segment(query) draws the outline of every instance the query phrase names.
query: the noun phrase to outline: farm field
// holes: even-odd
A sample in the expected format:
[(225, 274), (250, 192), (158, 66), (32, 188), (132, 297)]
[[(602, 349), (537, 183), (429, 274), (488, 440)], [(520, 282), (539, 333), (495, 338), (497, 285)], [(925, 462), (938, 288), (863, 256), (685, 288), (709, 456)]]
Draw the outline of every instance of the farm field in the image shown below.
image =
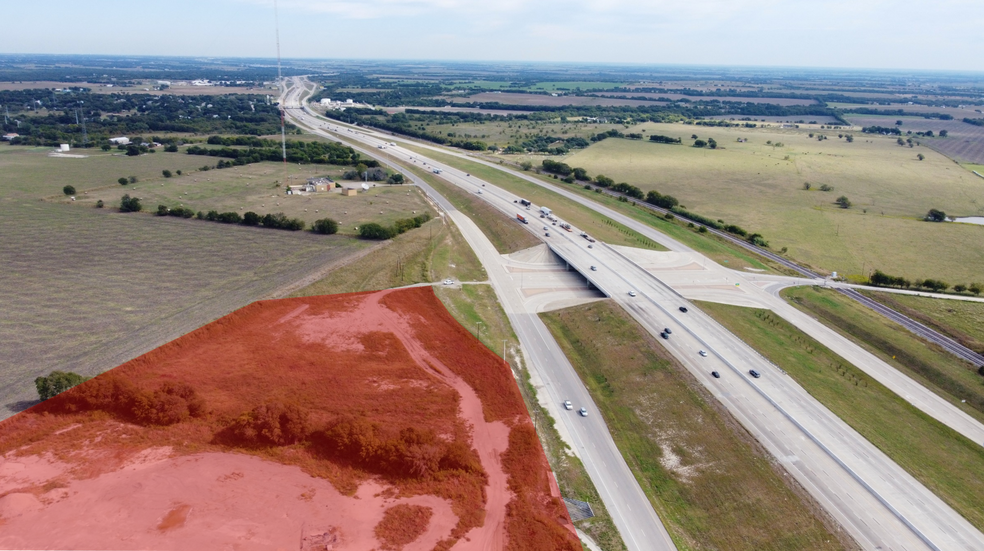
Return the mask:
[(578, 541), (510, 369), (449, 315), (430, 288), (256, 302), (3, 422), (0, 454), (9, 466), (0, 477), (5, 522), (0, 544), (5, 547), (92, 548), (138, 547), (219, 548), (234, 545), (246, 549), (292, 547), (352, 550), (399, 548), (412, 543), (422, 549), (503, 549), (579, 549)]
[[(845, 110), (856, 109), (899, 110), (909, 114), (937, 113), (948, 114), (959, 120), (965, 117), (970, 118), (983, 118), (984, 114), (981, 113), (982, 107), (971, 105), (963, 108), (949, 107), (945, 108), (918, 104), (910, 105), (907, 103), (893, 103), (889, 105), (873, 105), (865, 103), (861, 104), (828, 102), (829, 107)], [(847, 114), (846, 117), (850, 118), (864, 115)]]
[(138, 175), (141, 180), (160, 173), (161, 166), (182, 166), (158, 153), (135, 158), (115, 157), (80, 159), (48, 158), (47, 152), (0, 145), (0, 236), (0, 256), (5, 260), (0, 275), (0, 326), (6, 336), (0, 343), (0, 419), (35, 403), (34, 378), (59, 368), (91, 376), (140, 355), (255, 300), (276, 295), (299, 280), (345, 260), (370, 244), (349, 238), (250, 228), (143, 214), (128, 214), (39, 200), (43, 196), (62, 195), (61, 187), (70, 182), (81, 189), (102, 184), (103, 172)]
[(679, 549), (777, 550), (784, 549), (842, 549), (854, 547), (849, 536), (838, 537), (836, 523), (824, 521), (822, 510), (799, 486), (791, 486), (781, 466), (773, 460), (665, 348), (656, 341), (617, 306), (607, 301), (540, 314), (591, 393), (617, 445)]
[(979, 529), (984, 528), (984, 513), (979, 506), (984, 496), (984, 450), (980, 444), (969, 440), (919, 410), (811, 338), (769, 311), (764, 310), (701, 302), (699, 307), (783, 370), (815, 398)]
[[(931, 130), (936, 134), (941, 130), (947, 130), (950, 135), (946, 138), (924, 138), (912, 136), (912, 138), (958, 161), (973, 163), (984, 163), (984, 127), (977, 126), (966, 123), (961, 120), (944, 120), (926, 119), (921, 117), (877, 116), (863, 115), (846, 115), (847, 119), (855, 125), (864, 126), (873, 126), (894, 127), (897, 120), (903, 120), (900, 131), (925, 132)], [(984, 118), (984, 115), (977, 113), (972, 118)]]
[[(712, 128), (686, 125), (645, 123), (628, 130), (683, 138), (686, 145), (691, 134), (714, 139), (725, 149), (714, 150), (610, 138), (561, 159), (571, 166), (586, 168), (591, 175), (601, 174), (650, 190), (675, 196), (688, 210), (762, 234), (775, 251), (787, 247), (789, 257), (823, 271), (856, 276), (876, 268), (911, 278), (941, 277), (952, 282), (970, 282), (984, 270), (980, 227), (964, 224), (931, 224), (920, 220), (933, 207), (955, 215), (980, 213), (984, 207), (984, 188), (981, 179), (928, 148), (900, 148), (892, 138), (855, 134), (853, 144), (837, 137), (837, 131), (818, 131), (830, 137), (825, 141), (809, 138), (807, 130), (768, 128), (764, 129)], [(854, 205), (849, 209), (839, 208), (833, 200), (845, 194)], [(830, 192), (818, 191), (823, 184), (834, 188)], [(783, 147), (768, 146), (767, 142), (784, 143)], [(915, 158), (920, 152), (927, 156), (923, 162)], [(804, 190), (804, 182), (811, 183), (811, 190)]]
[(466, 123), (444, 124), (426, 123), (425, 127), (429, 133), (440, 135), (451, 133), (460, 138), (476, 139), (505, 148), (509, 144), (520, 144), (525, 140), (539, 136), (551, 136), (563, 139), (575, 137), (589, 138), (594, 135), (614, 129), (621, 131), (625, 130), (624, 126), (617, 124), (593, 123), (579, 121), (572, 119), (568, 123), (531, 121), (492, 121), (484, 123)]
[[(138, 192), (113, 182), (104, 187), (84, 191), (75, 204), (90, 208), (100, 199), (108, 206), (118, 205), (122, 194), (127, 193), (140, 198), (145, 210), (155, 213), (160, 203), (172, 208), (182, 206), (197, 211), (234, 211), (241, 215), (250, 210), (261, 215), (282, 212), (288, 217), (304, 219), (309, 229), (315, 220), (328, 217), (339, 222), (339, 234), (358, 235), (357, 227), (369, 221), (391, 226), (397, 219), (410, 218), (423, 212), (434, 213), (423, 196), (413, 186), (391, 186), (384, 183), (370, 183), (371, 189), (354, 197), (345, 197), (336, 191), (287, 196), (280, 184), (284, 179), (283, 165), (275, 162), (265, 162), (218, 170), (190, 171), (166, 179), (159, 173), (138, 183)], [(288, 180), (293, 186), (305, 182), (308, 178), (328, 176), (343, 186), (357, 187), (362, 183), (341, 180), (342, 175), (352, 168), (321, 165), (289, 165)], [(183, 157), (190, 157), (202, 164), (215, 162), (215, 158), (186, 155), (179, 153), (157, 153), (166, 160), (173, 159), (184, 161)]]
[(611, 97), (640, 98), (639, 97), (655, 100), (666, 99), (673, 101), (684, 99), (692, 101), (707, 101), (738, 102), (756, 104), (771, 104), (784, 106), (801, 105), (817, 105), (815, 100), (791, 98), (747, 97), (735, 96), (699, 96), (674, 93), (619, 92), (595, 92), (591, 95)]
[(267, 95), (273, 97), (278, 95), (277, 89), (273, 87), (264, 88), (258, 87), (193, 86), (189, 84), (184, 86), (174, 85), (163, 91), (155, 90), (158, 81), (154, 80), (133, 86), (116, 86), (108, 87), (104, 84), (97, 84), (82, 82), (29, 81), (21, 82), (0, 82), (0, 91), (13, 90), (75, 88), (89, 88), (92, 92), (105, 94), (122, 93), (160, 95), (213, 95), (244, 94)]
[(562, 106), (566, 105), (581, 106), (638, 106), (665, 105), (666, 102), (625, 99), (615, 99), (590, 96), (582, 96), (530, 94), (503, 92), (482, 92), (465, 97), (457, 96), (448, 96), (446, 99), (453, 103), (491, 103), (496, 102), (508, 105), (525, 106)]

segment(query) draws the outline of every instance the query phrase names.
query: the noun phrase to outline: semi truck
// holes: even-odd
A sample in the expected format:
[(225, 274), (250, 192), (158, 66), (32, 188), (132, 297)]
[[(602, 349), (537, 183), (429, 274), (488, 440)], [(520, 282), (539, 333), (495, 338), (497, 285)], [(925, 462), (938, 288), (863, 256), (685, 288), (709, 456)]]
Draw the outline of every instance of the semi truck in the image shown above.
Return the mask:
[(525, 224), (526, 224), (530, 223), (528, 221), (522, 214), (518, 213), (517, 212), (516, 218), (517, 216), (517, 220)]
[(550, 216), (552, 211), (547, 207), (540, 207), (540, 217), (543, 218)]
[(523, 206), (527, 207), (531, 206), (531, 201), (521, 198), (519, 200), (519, 204)]

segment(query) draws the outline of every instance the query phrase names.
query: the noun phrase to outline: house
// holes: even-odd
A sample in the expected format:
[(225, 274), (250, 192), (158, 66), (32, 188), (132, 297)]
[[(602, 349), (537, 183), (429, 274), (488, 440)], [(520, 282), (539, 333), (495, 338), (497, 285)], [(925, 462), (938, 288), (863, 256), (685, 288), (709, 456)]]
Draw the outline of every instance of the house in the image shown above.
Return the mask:
[(308, 179), (305, 188), (311, 188), (309, 189), (304, 189), (304, 191), (315, 192), (331, 192), (334, 188), (334, 182), (328, 178), (322, 177), (320, 178), (314, 178)]
[(331, 99), (329, 98), (324, 98), (320, 100), (320, 104), (324, 106), (330, 105), (331, 103)]
[(3, 135), (1, 139), (4, 141), (11, 141), (15, 138), (19, 137), (19, 134), (15, 133), (10, 133)]
[(114, 145), (128, 145), (130, 142), (129, 138), (125, 137), (115, 137), (117, 138), (113, 138), (109, 139), (109, 142)]

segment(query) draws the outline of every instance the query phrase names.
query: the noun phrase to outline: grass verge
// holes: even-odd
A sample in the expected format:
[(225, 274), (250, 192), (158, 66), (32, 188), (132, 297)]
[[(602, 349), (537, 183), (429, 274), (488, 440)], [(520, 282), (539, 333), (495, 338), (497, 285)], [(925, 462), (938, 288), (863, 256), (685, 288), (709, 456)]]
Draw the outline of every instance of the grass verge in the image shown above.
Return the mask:
[(673, 357), (623, 311), (608, 301), (540, 314), (592, 394), (622, 454), (680, 549), (774, 550), (783, 549), (840, 549), (851, 545), (849, 536), (843, 535), (831, 520), (826, 526), (822, 510), (686, 370)]
[(463, 281), (485, 281), (486, 275), (477, 258), (456, 227), (439, 217), (428, 222), (421, 227), (400, 235), (358, 259), (334, 270), (321, 279), (293, 293), (291, 297), (332, 294), (385, 289), (435, 281), (447, 278)]
[(494, 168), (482, 164), (406, 143), (405, 147), (440, 162), (457, 167), (506, 190), (542, 205), (549, 206), (557, 216), (591, 234), (598, 239), (611, 244), (646, 248), (654, 250), (667, 250), (663, 246), (569, 199), (522, 179)]
[(861, 291), (866, 295), (953, 338), (965, 346), (984, 355), (984, 303), (979, 302), (944, 299), (871, 291)]
[[(977, 371), (977, 367), (948, 353), (937, 345), (920, 339), (901, 326), (846, 297), (834, 291), (812, 287), (787, 289), (782, 295), (799, 308), (823, 321), (847, 337), (951, 402), (984, 423), (984, 381)], [(977, 306), (978, 313), (984, 313), (984, 304), (968, 303)], [(937, 302), (958, 302), (947, 300), (938, 300)]]
[(814, 397), (962, 515), (978, 529), (984, 528), (984, 510), (979, 506), (984, 500), (984, 449), (919, 410), (790, 324), (768, 311), (709, 303), (700, 303), (701, 308), (775, 364), (781, 367)]
[(479, 333), (480, 339), (493, 351), (501, 355), (505, 349), (506, 357), (515, 375), (526, 406), (538, 429), (538, 435), (563, 496), (589, 502), (597, 516), (575, 524), (606, 551), (617, 551), (626, 549), (619, 533), (581, 462), (569, 453), (556, 430), (554, 420), (541, 408), (527, 370), (519, 352), (519, 343), (491, 285), (467, 285), (460, 288), (436, 288), (436, 294), (456, 320), (474, 333)]

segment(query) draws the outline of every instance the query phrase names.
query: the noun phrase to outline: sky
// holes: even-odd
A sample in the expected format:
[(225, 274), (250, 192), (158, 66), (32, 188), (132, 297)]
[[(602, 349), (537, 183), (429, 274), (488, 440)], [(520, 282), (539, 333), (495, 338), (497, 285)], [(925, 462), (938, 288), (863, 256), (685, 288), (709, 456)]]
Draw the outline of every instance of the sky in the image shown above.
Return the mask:
[[(283, 58), (516, 61), (865, 68), (984, 71), (984, 0), (591, 0), (279, 0), (281, 44)], [(42, 4), (4, 1), (0, 53), (107, 54), (275, 58), (276, 54), (274, 0), (169, 0), (165, 2), (47, 0)]]

